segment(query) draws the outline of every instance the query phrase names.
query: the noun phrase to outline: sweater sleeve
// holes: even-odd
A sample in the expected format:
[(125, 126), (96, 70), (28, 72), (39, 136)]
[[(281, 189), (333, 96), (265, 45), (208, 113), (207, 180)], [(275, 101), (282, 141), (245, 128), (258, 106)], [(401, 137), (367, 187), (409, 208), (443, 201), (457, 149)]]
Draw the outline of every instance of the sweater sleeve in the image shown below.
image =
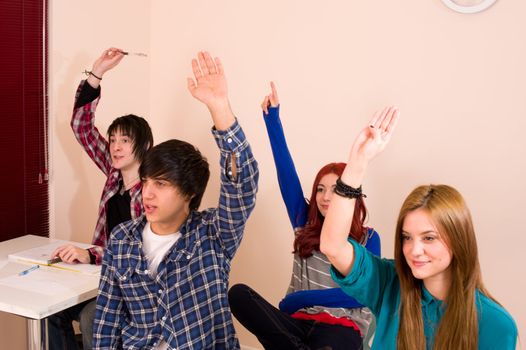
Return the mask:
[(304, 196), (300, 181), (291, 155), (287, 145), (282, 125), (279, 116), (279, 107), (269, 107), (269, 112), (264, 118), (276, 168), (280, 191), (288, 213), (289, 219), (294, 229), (305, 226), (307, 219), (308, 206)]
[(89, 85), (84, 79), (79, 85), (75, 98), (75, 107), (73, 111), (71, 122), (71, 127), (76, 138), (85, 151), (94, 162), (103, 172), (108, 177), (112, 164), (108, 141), (103, 137), (94, 124), (95, 120), (95, 113), (100, 97), (100, 87), (96, 90), (89, 86)]
[(367, 234), (369, 235), (366, 245), (365, 243), (365, 248), (376, 256), (381, 257), (381, 243), (379, 234), (372, 228), (367, 229)]

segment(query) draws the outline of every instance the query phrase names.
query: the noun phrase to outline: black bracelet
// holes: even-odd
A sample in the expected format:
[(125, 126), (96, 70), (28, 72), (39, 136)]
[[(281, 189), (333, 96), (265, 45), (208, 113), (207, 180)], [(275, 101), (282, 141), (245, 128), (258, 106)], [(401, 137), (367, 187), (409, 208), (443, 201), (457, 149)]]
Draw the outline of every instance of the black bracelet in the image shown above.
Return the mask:
[(84, 72), (83, 73), (89, 76), (90, 75), (97, 79), (101, 81), (102, 79), (103, 78), (99, 77), (96, 75), (91, 71), (84, 70)]
[(339, 177), (336, 182), (336, 186), (335, 187), (334, 192), (340, 196), (353, 199), (353, 198), (366, 197), (366, 195), (362, 193), (362, 187), (356, 188), (349, 186), (342, 182), (340, 177)]
[(90, 249), (86, 249), (88, 252), (90, 260), (90, 264), (95, 265), (96, 265), (96, 256), (92, 253)]

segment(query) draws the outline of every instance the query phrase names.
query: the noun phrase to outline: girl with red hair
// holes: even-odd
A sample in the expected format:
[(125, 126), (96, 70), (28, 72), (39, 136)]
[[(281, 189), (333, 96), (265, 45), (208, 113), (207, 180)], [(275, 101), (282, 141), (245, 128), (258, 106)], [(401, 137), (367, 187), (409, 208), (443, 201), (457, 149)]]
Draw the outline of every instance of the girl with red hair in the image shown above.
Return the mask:
[[(368, 332), (373, 318), (370, 311), (344, 293), (330, 277), (330, 260), (319, 250), (321, 228), (332, 197), (337, 178), (341, 175), (345, 167), (345, 163), (330, 163), (321, 168), (314, 181), (310, 200), (306, 200), (287, 145), (279, 117), (279, 103), (275, 85), (271, 83), (272, 92), (263, 100), (262, 107), (277, 171), (281, 194), (286, 206), (290, 221), (295, 233), (293, 270), (287, 295), (281, 302), (278, 309), (270, 304), (254, 290), (243, 284), (234, 285), (229, 292), (229, 301), (233, 315), (251, 332), (256, 336), (265, 349), (362, 349), (364, 345), (362, 339)], [(354, 213), (354, 219), (348, 235), (348, 240), (353, 240), (364, 246), (374, 254), (380, 255), (380, 242), (378, 234), (372, 229), (363, 226), (366, 215), (366, 209), (362, 198), (358, 198)]]

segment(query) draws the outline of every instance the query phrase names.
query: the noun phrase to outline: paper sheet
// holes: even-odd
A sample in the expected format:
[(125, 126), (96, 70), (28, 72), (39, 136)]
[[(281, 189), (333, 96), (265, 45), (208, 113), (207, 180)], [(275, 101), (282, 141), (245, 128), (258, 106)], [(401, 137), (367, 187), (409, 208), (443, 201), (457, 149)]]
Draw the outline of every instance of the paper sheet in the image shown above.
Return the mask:
[[(59, 247), (65, 244), (72, 244), (85, 249), (93, 246), (94, 245), (65, 241), (57, 241), (41, 246), (21, 251), (13, 254), (9, 254), (8, 258), (11, 260), (27, 264), (34, 264), (47, 265), (48, 260), (51, 259), (51, 254)], [(99, 266), (87, 264), (69, 264), (61, 262), (49, 266), (69, 271), (95, 275), (100, 274), (101, 267)]]
[(22, 276), (17, 274), (2, 278), (0, 278), (0, 284), (10, 287), (24, 290), (32, 292), (36, 292), (50, 296), (67, 292), (74, 292), (73, 288), (69, 287), (68, 284), (71, 283), (71, 276), (64, 274), (55, 272), (40, 268)]

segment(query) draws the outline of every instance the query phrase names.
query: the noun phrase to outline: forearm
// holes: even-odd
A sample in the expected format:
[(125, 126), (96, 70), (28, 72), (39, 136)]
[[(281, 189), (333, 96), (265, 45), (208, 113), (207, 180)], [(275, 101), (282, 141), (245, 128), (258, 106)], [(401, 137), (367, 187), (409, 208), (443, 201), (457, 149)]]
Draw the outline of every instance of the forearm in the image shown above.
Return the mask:
[(332, 197), (328, 212), (322, 229), (320, 245), (320, 250), (325, 253), (335, 268), (344, 276), (351, 271), (354, 261), (354, 247), (346, 238), (351, 227), (355, 204), (355, 197), (361, 195), (361, 191), (356, 191), (362, 184), (369, 161), (382, 152), (389, 140), (397, 122), (398, 110), (393, 107), (387, 107), (381, 112), (377, 112), (368, 125), (357, 136), (352, 146), (348, 163), (341, 177), (341, 183), (336, 186), (336, 195)]
[(282, 198), (285, 203), (290, 222), (294, 228), (303, 227), (307, 220), (307, 204), (304, 197), (300, 181), (295, 168), (293, 160), (287, 145), (282, 125), (279, 116), (279, 107), (269, 107), (268, 114), (264, 116), (265, 123), (270, 142), (277, 173), (278, 181)]
[(232, 126), (235, 121), (235, 117), (231, 109), (228, 99), (222, 99), (211, 103), (207, 104), (207, 109), (208, 108), (212, 118), (214, 125), (217, 130), (226, 130)]
[(75, 99), (75, 109), (79, 108), (89, 103), (91, 103), (100, 97), (101, 91), (100, 85), (98, 88), (96, 88), (90, 85), (90, 84), (87, 80), (83, 80), (79, 85)]
[(75, 107), (73, 111), (70, 125), (76, 139), (89, 156), (107, 176), (111, 167), (111, 158), (109, 152), (109, 146), (107, 141), (100, 133), (94, 124), (96, 108), (100, 98), (100, 90), (93, 89), (86, 81), (82, 81), (78, 87), (75, 99)]
[(285, 312), (291, 314), (303, 308), (314, 306), (321, 306), (334, 308), (338, 307), (343, 308), (348, 308), (363, 307), (363, 305), (359, 303), (353, 298), (344, 293), (340, 288), (329, 288), (331, 289), (310, 290), (300, 291), (288, 294), (279, 304), (280, 310)]
[(254, 158), (249, 144), (239, 124), (234, 119), (234, 124), (226, 130), (214, 130), (213, 132), (217, 143), (221, 153), (220, 164), (221, 162), (221, 183), (219, 203), (217, 210), (219, 229), (218, 234), (228, 254), (232, 257), (240, 242), (245, 224), (255, 205), (255, 199), (259, 174), (257, 161)]
[[(320, 240), (320, 250), (325, 254), (336, 269), (343, 275), (347, 275), (352, 269), (354, 258), (354, 247), (347, 241), (352, 223), (356, 199), (344, 197), (336, 194), (331, 198), (331, 203), (323, 224)], [(341, 177), (341, 181), (345, 184), (355, 188), (359, 188), (363, 180), (366, 168), (366, 164), (355, 161), (351, 158)]]

